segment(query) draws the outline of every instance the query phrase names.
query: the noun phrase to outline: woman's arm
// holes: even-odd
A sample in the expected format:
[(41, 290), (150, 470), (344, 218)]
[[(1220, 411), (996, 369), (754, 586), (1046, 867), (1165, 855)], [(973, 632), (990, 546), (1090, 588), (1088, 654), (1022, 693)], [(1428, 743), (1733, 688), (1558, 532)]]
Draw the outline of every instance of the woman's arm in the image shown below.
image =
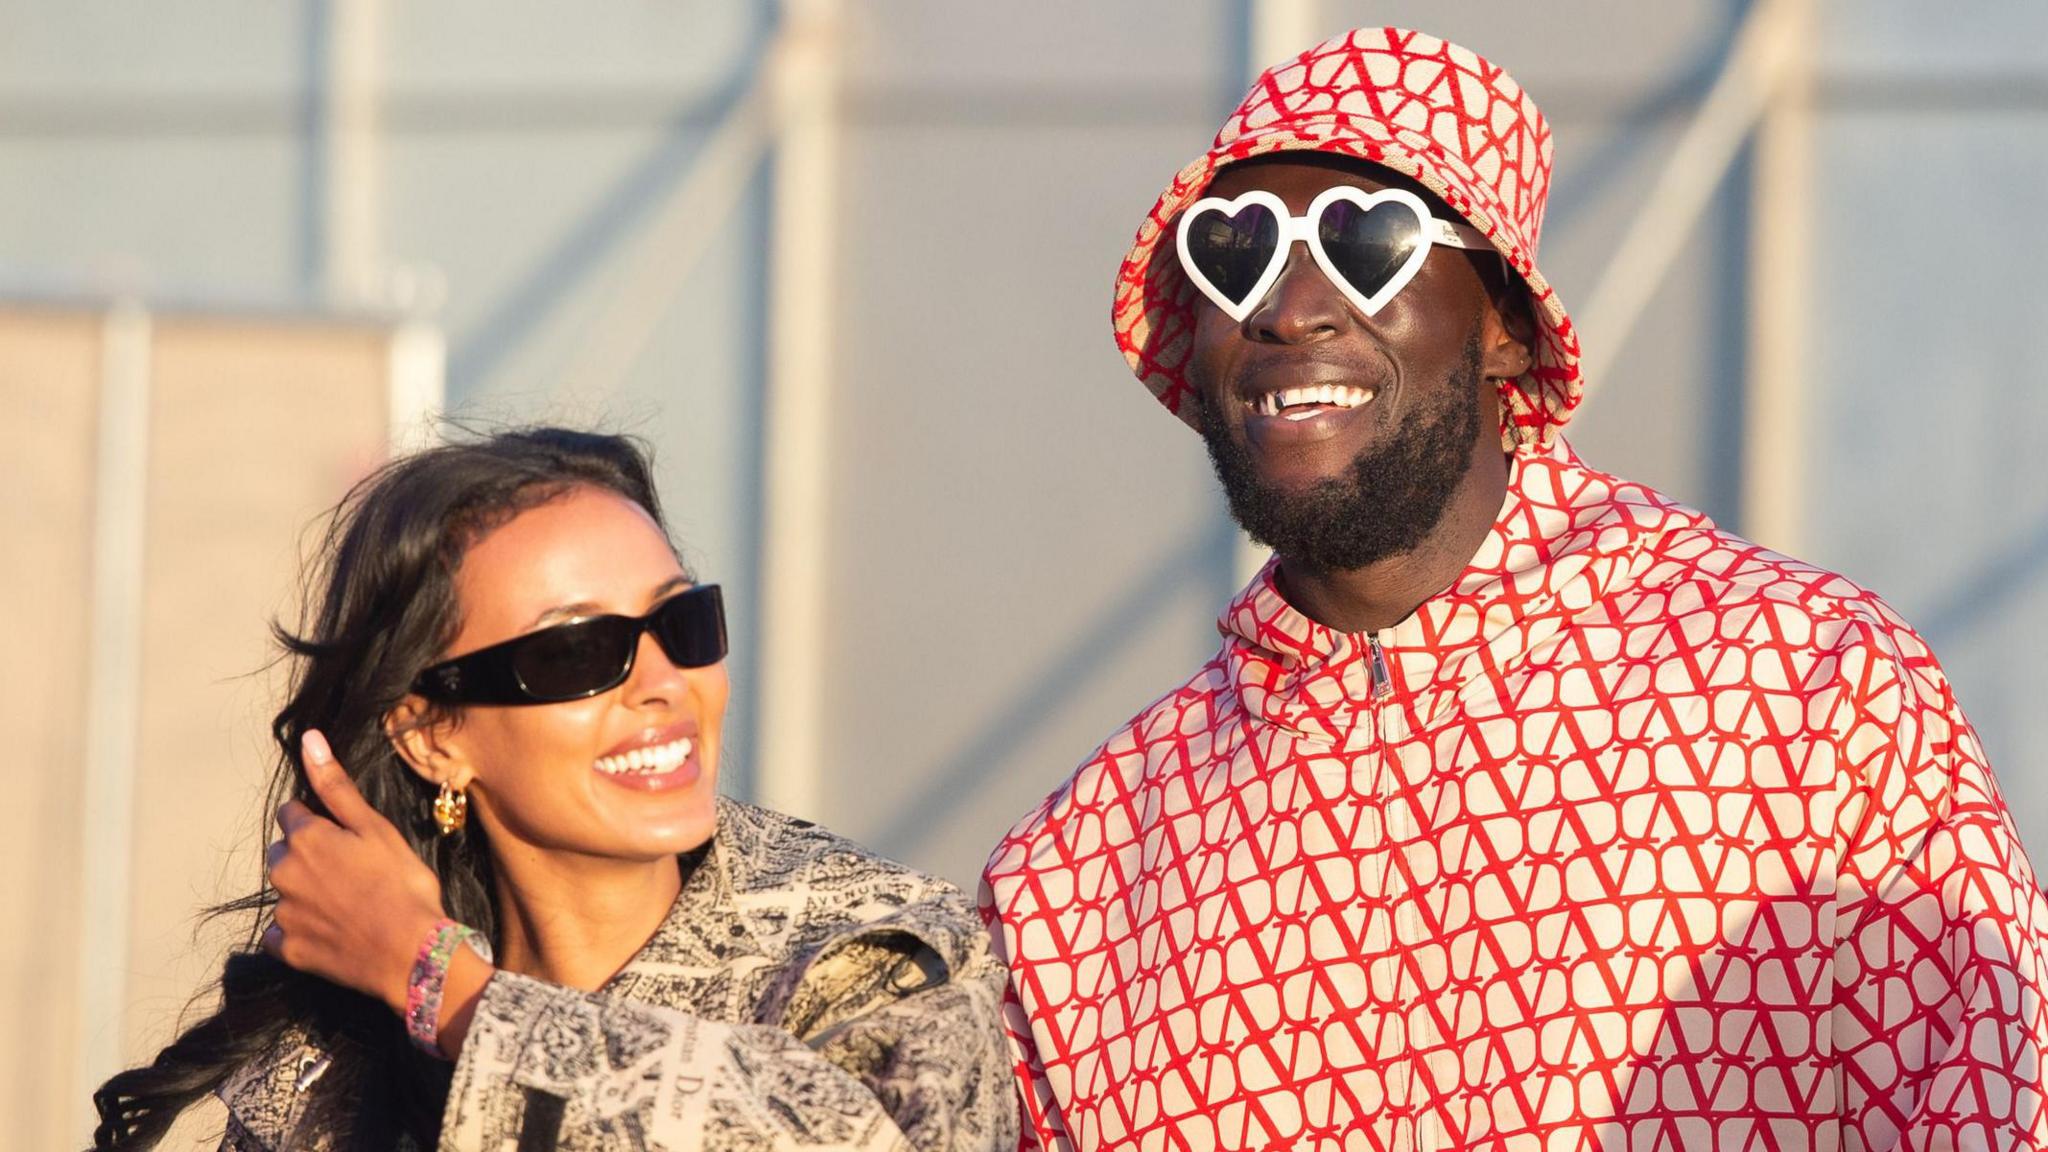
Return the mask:
[[(948, 964), (910, 932), (874, 924), (818, 954), (773, 1011), (758, 1022), (733, 1024), (498, 971), (467, 949), (456, 949), (443, 983), (438, 1043), (457, 1063), (441, 1145), (445, 1149), (496, 1148), (509, 1139), (526, 1148), (651, 1150), (847, 1148), (963, 1152), (1015, 1148), (1016, 1111), (999, 1022), (1002, 971), (977, 929)], [(294, 803), (284, 809), (285, 841), (271, 853), (281, 932), (266, 933), (265, 948), (294, 967), (373, 995), (402, 1013), (411, 958), (440, 914), (438, 884), (388, 823), (364, 802), (338, 763), (309, 740), (306, 773), (334, 820)], [(975, 924), (963, 901), (951, 918)]]
[(966, 969), (925, 987), (909, 987), (807, 1037), (771, 1024), (725, 1024), (680, 1012), (568, 989), (502, 971), (493, 977), (479, 1000), (455, 1070), (443, 1147), (551, 1146), (563, 1149), (909, 1149), (927, 1152), (976, 1152), (1015, 1148), (1015, 1107), (1002, 1040), (995, 1027), (1001, 973), (984, 953)]

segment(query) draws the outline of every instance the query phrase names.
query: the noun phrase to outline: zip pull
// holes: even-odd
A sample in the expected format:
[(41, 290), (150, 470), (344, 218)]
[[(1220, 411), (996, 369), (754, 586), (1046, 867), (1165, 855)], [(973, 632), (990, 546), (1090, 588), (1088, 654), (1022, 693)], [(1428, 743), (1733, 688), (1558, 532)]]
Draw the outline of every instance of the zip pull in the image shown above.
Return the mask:
[(1391, 673), (1383, 650), (1376, 637), (1368, 637), (1368, 652), (1371, 696), (1374, 702), (1384, 702), (1393, 695), (1393, 686), (1391, 680)]
[(309, 1051), (301, 1054), (293, 1088), (295, 1093), (304, 1095), (329, 1069), (332, 1059), (327, 1055)]

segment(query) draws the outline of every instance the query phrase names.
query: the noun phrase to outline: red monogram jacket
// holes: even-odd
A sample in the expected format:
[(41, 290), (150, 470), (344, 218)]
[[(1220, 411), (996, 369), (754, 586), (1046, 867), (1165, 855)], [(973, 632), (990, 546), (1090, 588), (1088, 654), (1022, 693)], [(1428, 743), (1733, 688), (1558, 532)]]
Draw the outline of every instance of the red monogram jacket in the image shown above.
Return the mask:
[(1025, 1097), (1026, 1142), (1064, 1150), (2048, 1147), (2048, 912), (1977, 740), (1927, 646), (1882, 601), (1845, 580), (1744, 542), (1652, 491), (1586, 468), (1561, 445), (1518, 453), (1500, 520), (1462, 577), (1398, 626), (1364, 636), (1318, 626), (1284, 602), (1268, 568), (1224, 612), (1222, 650), (1188, 682), (1134, 718), (1007, 836), (987, 864), (981, 907), (1011, 973), (1006, 1014)]

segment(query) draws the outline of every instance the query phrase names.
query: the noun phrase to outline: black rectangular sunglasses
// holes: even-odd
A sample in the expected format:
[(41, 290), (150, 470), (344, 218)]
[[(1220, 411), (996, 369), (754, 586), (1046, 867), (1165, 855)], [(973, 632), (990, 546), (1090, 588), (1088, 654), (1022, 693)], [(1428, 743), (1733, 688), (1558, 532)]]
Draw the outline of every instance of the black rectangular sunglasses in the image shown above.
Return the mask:
[(415, 680), (412, 691), (437, 703), (511, 705), (552, 703), (591, 697), (622, 684), (632, 672), (642, 634), (651, 632), (668, 658), (679, 668), (701, 668), (717, 663), (727, 655), (727, 638), (721, 592), (718, 585), (698, 585), (661, 602), (642, 617), (604, 615), (548, 627), (427, 667)]

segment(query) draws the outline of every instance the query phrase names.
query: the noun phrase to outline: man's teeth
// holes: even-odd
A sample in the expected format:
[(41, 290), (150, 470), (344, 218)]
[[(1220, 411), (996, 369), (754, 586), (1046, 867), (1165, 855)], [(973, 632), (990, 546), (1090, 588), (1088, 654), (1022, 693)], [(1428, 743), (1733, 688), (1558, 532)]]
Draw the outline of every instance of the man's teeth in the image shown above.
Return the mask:
[(628, 774), (651, 775), (669, 772), (681, 765), (693, 749), (693, 741), (688, 738), (681, 738), (671, 743), (635, 749), (628, 752), (599, 758), (595, 763), (596, 770), (609, 775), (623, 775)]
[[(1304, 406), (1324, 406), (1350, 409), (1361, 407), (1373, 400), (1376, 394), (1375, 390), (1341, 385), (1326, 385), (1291, 388), (1265, 394), (1252, 402), (1253, 410), (1260, 415), (1277, 416), (1288, 408)], [(1304, 418), (1312, 413), (1289, 414), (1295, 418)]]

